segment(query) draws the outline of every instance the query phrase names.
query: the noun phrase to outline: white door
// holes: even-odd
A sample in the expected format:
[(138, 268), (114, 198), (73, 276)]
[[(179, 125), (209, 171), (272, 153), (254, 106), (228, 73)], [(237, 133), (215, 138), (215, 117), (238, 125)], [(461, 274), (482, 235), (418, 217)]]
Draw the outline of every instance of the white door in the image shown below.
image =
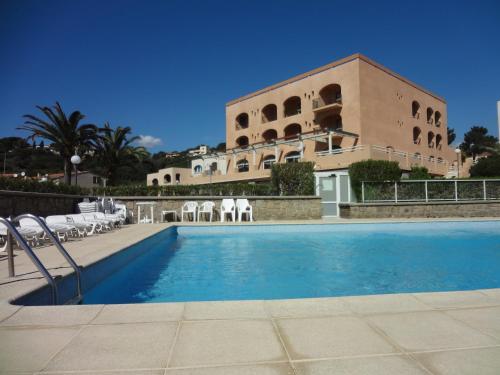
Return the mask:
[(316, 194), (321, 197), (322, 212), (322, 216), (326, 218), (331, 217), (339, 217), (339, 202), (351, 202), (351, 197), (350, 180), (347, 171), (336, 171), (334, 172), (319, 172), (315, 173), (316, 179)]

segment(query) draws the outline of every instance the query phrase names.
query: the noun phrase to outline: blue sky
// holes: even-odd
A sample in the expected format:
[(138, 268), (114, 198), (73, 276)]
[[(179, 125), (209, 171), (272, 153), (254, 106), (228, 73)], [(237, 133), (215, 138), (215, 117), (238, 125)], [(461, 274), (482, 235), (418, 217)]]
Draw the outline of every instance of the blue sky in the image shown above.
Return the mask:
[(201, 143), (215, 144), (225, 140), (225, 103), (229, 100), (356, 52), (362, 53), (443, 97), (447, 100), (449, 124), (461, 136), (472, 124), (485, 126), (497, 136), (496, 101), (500, 99), (500, 1), (304, 1), (282, 0), (252, 1), (138, 1), (121, 0), (115, 1), (74, 0), (70, 1), (0, 0), (0, 136), (25, 135), (14, 128), (22, 123), (22, 114), (35, 113), (35, 105), (49, 105), (59, 100), (66, 111), (80, 109), (91, 123), (131, 126), (135, 133), (160, 138), (163, 144), (152, 147), (151, 151), (181, 149)]

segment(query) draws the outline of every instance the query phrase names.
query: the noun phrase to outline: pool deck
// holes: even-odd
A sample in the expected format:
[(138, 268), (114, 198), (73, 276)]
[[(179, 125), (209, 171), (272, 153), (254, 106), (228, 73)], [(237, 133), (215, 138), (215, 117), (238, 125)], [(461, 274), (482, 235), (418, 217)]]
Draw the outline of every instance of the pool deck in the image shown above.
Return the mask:
[[(8, 301), (46, 284), (24, 253), (16, 250), (16, 278), (7, 278), (7, 261), (0, 257), (0, 374), (164, 374), (168, 375), (225, 374), (261, 374), (265, 375), (304, 374), (500, 374), (500, 289), (437, 293), (392, 294), (388, 295), (261, 301), (197, 302), (124, 305), (87, 305), (24, 307), (11, 305)], [(116, 252), (171, 225), (167, 223), (132, 225), (113, 232), (68, 243), (66, 247), (79, 264), (85, 266)], [(72, 272), (52, 246), (35, 250), (53, 274), (66, 274)], [(340, 223), (381, 222), (372, 220), (336, 220)]]

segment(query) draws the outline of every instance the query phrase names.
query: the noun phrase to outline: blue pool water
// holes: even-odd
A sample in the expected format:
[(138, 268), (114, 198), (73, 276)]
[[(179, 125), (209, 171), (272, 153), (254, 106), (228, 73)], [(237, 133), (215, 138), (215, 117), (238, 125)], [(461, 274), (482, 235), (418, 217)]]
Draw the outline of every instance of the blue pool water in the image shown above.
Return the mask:
[(452, 222), (373, 224), (291, 225), (205, 227), (179, 227), (146, 240), (126, 251), (148, 250), (84, 294), (84, 303), (128, 303), (186, 301), (300, 298), (410, 292), (465, 290), (500, 287), (500, 222)]

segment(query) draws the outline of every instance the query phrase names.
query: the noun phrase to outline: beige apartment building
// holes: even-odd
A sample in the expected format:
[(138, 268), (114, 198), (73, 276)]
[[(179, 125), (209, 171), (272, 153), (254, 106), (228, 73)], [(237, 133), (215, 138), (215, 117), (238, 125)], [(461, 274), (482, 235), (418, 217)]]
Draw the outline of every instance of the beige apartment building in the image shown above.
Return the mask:
[[(203, 155), (192, 161), (191, 168), (168, 168), (149, 175), (147, 179), (148, 184), (199, 184), (213, 182), (244, 181), (260, 181), (269, 179), (272, 164), (301, 161), (311, 161), (315, 163), (318, 185), (322, 177), (335, 176), (348, 182), (347, 169), (352, 162), (369, 159), (390, 160), (397, 161), (403, 170), (409, 171), (413, 165), (424, 166), (434, 175), (445, 176), (453, 174), (456, 155), (447, 143), (447, 113), (445, 100), (362, 55), (356, 54), (302, 74), (231, 101), (226, 104), (226, 138), (227, 152)], [(351, 200), (350, 192), (340, 200)], [(340, 185), (338, 190), (349, 191)]]

